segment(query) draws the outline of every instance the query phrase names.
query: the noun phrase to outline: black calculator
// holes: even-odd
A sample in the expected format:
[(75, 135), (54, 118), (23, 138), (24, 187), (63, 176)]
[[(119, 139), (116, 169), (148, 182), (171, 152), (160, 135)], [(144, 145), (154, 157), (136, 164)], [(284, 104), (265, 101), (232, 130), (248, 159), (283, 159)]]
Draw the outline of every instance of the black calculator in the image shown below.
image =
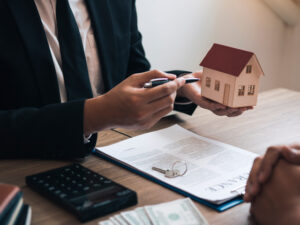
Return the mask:
[(59, 205), (75, 214), (81, 222), (85, 222), (134, 205), (137, 204), (137, 194), (133, 191), (126, 188), (84, 167), (79, 164), (74, 164), (63, 167), (26, 177), (26, 181), (27, 185), (39, 193), (58, 203)]

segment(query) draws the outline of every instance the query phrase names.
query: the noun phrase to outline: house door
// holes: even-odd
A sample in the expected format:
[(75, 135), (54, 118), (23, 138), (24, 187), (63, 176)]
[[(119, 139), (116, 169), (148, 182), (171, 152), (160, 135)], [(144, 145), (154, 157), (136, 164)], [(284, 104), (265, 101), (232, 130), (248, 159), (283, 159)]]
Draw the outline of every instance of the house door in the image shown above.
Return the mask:
[(224, 94), (223, 99), (223, 103), (224, 105), (228, 105), (229, 103), (230, 88), (230, 85), (229, 84), (225, 84)]

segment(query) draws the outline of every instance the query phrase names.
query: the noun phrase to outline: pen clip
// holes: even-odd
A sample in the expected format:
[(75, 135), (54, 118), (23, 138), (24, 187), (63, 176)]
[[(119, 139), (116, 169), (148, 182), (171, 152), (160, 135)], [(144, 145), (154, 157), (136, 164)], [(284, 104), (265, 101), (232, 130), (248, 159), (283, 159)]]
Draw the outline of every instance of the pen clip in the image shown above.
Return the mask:
[(154, 78), (156, 79), (151, 79), (150, 82), (163, 81), (167, 81), (170, 79), (166, 78)]

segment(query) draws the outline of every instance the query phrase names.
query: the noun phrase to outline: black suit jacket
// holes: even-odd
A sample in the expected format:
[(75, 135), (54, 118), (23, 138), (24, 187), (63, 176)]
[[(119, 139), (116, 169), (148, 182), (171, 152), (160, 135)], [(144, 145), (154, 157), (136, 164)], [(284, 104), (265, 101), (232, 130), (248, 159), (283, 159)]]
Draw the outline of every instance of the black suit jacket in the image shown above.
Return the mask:
[[(85, 157), (95, 147), (96, 135), (92, 136), (90, 144), (83, 144), (83, 114), (84, 100), (73, 101), (61, 104), (56, 73), (42, 23), (33, 0), (0, 0), (0, 27), (2, 31), (0, 37), (0, 158), (34, 158), (59, 159)], [(135, 4), (135, 0), (86, 0), (94, 31), (100, 57), (105, 88), (106, 92), (132, 74), (149, 70), (150, 65), (146, 58), (137, 26), (137, 18)], [(195, 106), (184, 109), (187, 113), (191, 113)], [(179, 74), (180, 71), (173, 71)]]

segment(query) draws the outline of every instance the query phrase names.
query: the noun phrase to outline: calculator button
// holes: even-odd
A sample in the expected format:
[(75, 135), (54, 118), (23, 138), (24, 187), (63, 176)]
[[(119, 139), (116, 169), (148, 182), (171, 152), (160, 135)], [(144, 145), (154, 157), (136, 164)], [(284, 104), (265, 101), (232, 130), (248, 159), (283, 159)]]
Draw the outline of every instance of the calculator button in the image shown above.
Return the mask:
[(59, 197), (61, 198), (65, 198), (67, 195), (65, 193), (61, 193)]
[(107, 184), (111, 184), (113, 182), (110, 180), (105, 180), (104, 183)]
[(90, 187), (87, 186), (82, 189), (85, 191), (91, 190), (90, 189)]
[(50, 191), (56, 190), (55, 189), (55, 187), (52, 186), (47, 189)]
[(71, 193), (74, 194), (76, 194), (74, 195), (79, 194), (79, 191), (75, 190)]

